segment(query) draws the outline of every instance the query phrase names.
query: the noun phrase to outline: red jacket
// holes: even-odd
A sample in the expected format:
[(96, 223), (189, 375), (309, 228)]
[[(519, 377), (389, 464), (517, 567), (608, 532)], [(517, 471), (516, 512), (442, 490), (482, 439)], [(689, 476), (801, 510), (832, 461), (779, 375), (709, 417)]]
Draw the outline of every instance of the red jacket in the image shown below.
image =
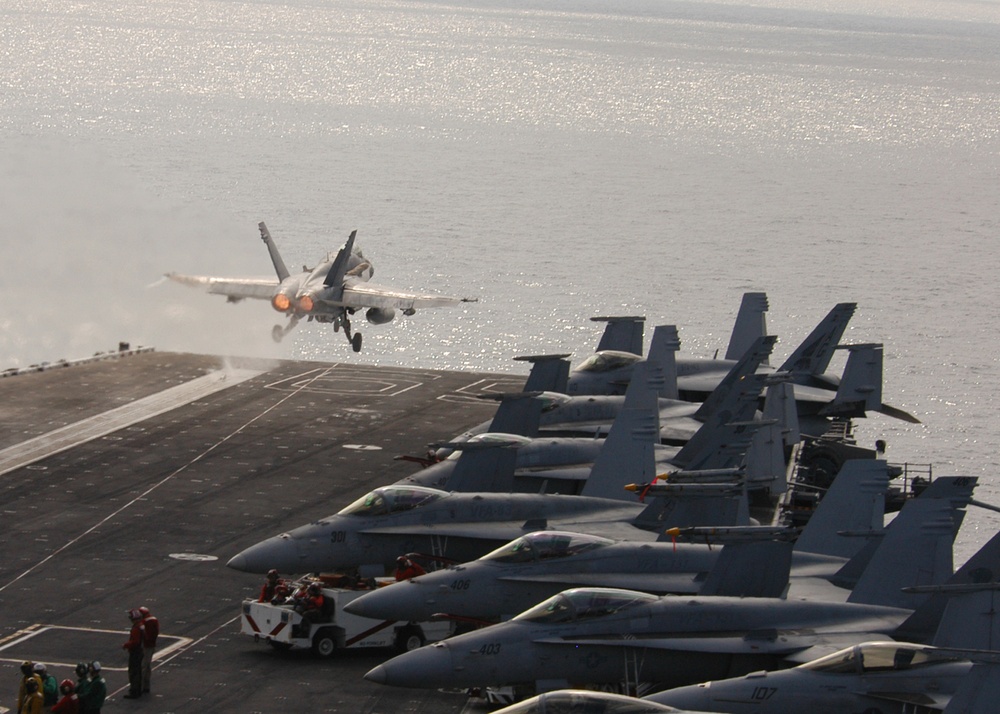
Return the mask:
[(128, 641), (123, 645), (123, 649), (133, 652), (137, 650), (141, 651), (143, 646), (144, 634), (144, 628), (141, 620), (133, 622)]
[(154, 649), (159, 633), (159, 623), (157, 617), (148, 615), (141, 621), (144, 629), (143, 642), (143, 646), (148, 649)]
[(79, 714), (79, 699), (77, 693), (65, 695), (51, 708), (52, 714)]

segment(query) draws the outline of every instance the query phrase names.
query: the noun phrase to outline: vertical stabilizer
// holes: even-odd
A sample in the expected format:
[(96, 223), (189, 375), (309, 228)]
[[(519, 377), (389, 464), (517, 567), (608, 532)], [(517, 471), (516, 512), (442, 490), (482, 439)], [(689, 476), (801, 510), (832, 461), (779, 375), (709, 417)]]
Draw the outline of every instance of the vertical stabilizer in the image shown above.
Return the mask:
[(765, 421), (773, 420), (779, 425), (782, 431), (782, 438), (785, 447), (792, 448), (802, 440), (799, 424), (797, 406), (795, 401), (793, 385), (787, 381), (779, 381), (768, 386), (765, 396), (763, 415)]
[(820, 415), (834, 417), (861, 418), (869, 411), (879, 411), (882, 405), (883, 366), (883, 348), (881, 344), (860, 344), (838, 347), (850, 351), (834, 400), (820, 411)]
[(532, 364), (528, 378), (522, 391), (529, 392), (534, 392), (550, 391), (565, 394), (567, 390), (570, 363), (568, 359), (569, 354), (555, 354), (553, 355), (521, 356), (513, 358), (518, 361), (526, 361)]
[(840, 303), (834, 307), (792, 354), (779, 369), (779, 371), (788, 371), (798, 375), (821, 375), (827, 370), (835, 350), (841, 339), (851, 318), (856, 310), (856, 303)]
[(840, 533), (853, 533), (856, 537), (866, 533), (882, 534), (885, 509), (885, 496), (889, 483), (888, 467), (884, 460), (874, 459), (854, 459), (845, 462), (800, 535), (794, 548), (798, 551), (848, 558), (855, 556), (865, 544), (865, 538), (846, 536)]
[(914, 609), (926, 599), (926, 595), (904, 592), (903, 588), (942, 584), (953, 572), (952, 548), (954, 539), (953, 510), (948, 499), (925, 499), (917, 498), (908, 501), (894, 520), (848, 598), (848, 602)]
[(666, 399), (678, 399), (676, 353), (680, 348), (680, 342), (676, 325), (660, 325), (655, 327), (646, 362), (657, 366), (661, 369), (663, 377), (663, 383), (659, 391), (659, 397)]
[(339, 252), (326, 276), (324, 280), (324, 285), (337, 291), (336, 300), (342, 295), (344, 284), (344, 278), (349, 267), (351, 257), (355, 241), (357, 231), (353, 230), (350, 235), (344, 246)]
[(511, 445), (497, 442), (463, 442), (449, 445), (461, 451), (455, 467), (443, 488), (449, 491), (474, 492), (511, 492), (513, 488), (517, 449)]
[(934, 646), (965, 649), (986, 650), (1000, 650), (1000, 585), (994, 583), (981, 586), (973, 585), (948, 594), (948, 600), (939, 626), (931, 642)]
[[(946, 586), (994, 583), (1000, 582), (1000, 533), (997, 533), (948, 579)], [(947, 605), (948, 595), (943, 592), (935, 592), (928, 600), (919, 606), (907, 620), (903, 622), (893, 635), (894, 639), (918, 642), (928, 642), (936, 633)]]
[(533, 438), (539, 435), (539, 426), (543, 403), (537, 392), (503, 393), (500, 403), (487, 431), (493, 433), (514, 434)]
[(1000, 664), (993, 662), (976, 662), (961, 684), (941, 714), (994, 714), (997, 704), (1000, 700)]
[(641, 356), (643, 352), (643, 344), (644, 316), (616, 316), (614, 317), (592, 317), (591, 321), (607, 323), (596, 351), (610, 350), (628, 352)]
[[(725, 357), (728, 360), (739, 360), (757, 339), (767, 334), (766, 325), (766, 313), (768, 309), (767, 293), (759, 292), (744, 293)], [(769, 364), (765, 358), (764, 364)]]
[(290, 274), (280, 255), (279, 251), (270, 234), (264, 222), (260, 222), (258, 226), (261, 234), (261, 238), (267, 247), (274, 267), (278, 276), (279, 282), (283, 282)]
[[(756, 339), (704, 401), (695, 414), (696, 419), (706, 421), (715, 415), (730, 412), (728, 419), (746, 420), (752, 418), (758, 407), (760, 395), (763, 390), (763, 380), (751, 380), (751, 376), (755, 375), (759, 366), (767, 360), (777, 340), (776, 336), (763, 336)], [(756, 384), (758, 390), (755, 396), (746, 387), (752, 381)]]
[(656, 477), (655, 448), (660, 439), (659, 411), (655, 396), (650, 390), (649, 377), (649, 365), (645, 362), (636, 362), (626, 399), (626, 405), (615, 419), (606, 437), (580, 495), (634, 501), (634, 495), (623, 488), (628, 484), (650, 482)]

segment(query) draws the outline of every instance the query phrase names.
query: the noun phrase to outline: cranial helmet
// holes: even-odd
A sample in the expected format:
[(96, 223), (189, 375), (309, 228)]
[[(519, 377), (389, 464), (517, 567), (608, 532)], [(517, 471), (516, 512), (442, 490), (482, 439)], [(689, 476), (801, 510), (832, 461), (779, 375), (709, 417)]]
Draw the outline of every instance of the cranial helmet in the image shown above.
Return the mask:
[(60, 691), (64, 694), (70, 694), (74, 692), (75, 688), (75, 684), (72, 680), (66, 679), (61, 682), (59, 687)]

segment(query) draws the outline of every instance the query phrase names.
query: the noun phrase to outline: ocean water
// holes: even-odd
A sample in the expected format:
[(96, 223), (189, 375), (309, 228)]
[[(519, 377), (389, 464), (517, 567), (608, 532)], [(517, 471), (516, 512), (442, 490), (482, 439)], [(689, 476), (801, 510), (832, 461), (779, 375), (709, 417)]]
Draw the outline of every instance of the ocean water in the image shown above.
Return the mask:
[[(646, 0), (393, 2), (385, 0), (254, 2), (175, 0), (147, 2), (0, 0), (0, 213), (4, 267), (0, 290), (0, 368), (85, 356), (126, 341), (159, 349), (523, 373), (515, 355), (568, 351), (577, 362), (592, 350), (600, 331), (591, 315), (642, 314), (653, 324), (678, 324), (684, 354), (708, 356), (725, 347), (742, 292), (766, 290), (779, 362), (837, 301), (859, 303), (846, 340), (885, 344), (885, 401), (916, 414), (924, 423), (912, 426), (877, 415), (858, 424), (859, 441), (888, 440), (891, 460), (934, 464), (935, 474), (978, 475), (980, 499), (1000, 504), (998, 441), (1000, 274), (1000, 6), (996, 0), (927, 2)], [(279, 346), (268, 335), (279, 316), (262, 303), (234, 305), (158, 279), (166, 271), (226, 275), (268, 275), (271, 269), (255, 225), (266, 220), (289, 265), (315, 262), (357, 228), (359, 243), (376, 266), (376, 282), (480, 299), (458, 310), (427, 310), (388, 326), (361, 326), (366, 348), (357, 356), (327, 326), (303, 324)], [(973, 509), (955, 550), (960, 561), (996, 531), (1000, 518)]]

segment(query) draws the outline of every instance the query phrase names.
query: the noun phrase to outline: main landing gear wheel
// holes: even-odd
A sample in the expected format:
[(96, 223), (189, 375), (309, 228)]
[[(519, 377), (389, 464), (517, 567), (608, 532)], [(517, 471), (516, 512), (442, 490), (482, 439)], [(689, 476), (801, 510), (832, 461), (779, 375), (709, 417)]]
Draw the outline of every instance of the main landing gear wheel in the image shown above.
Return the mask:
[(280, 325), (275, 325), (272, 330), (272, 337), (275, 342), (280, 343), (284, 335), (284, 328)]
[(360, 353), (362, 346), (362, 337), (361, 333), (355, 333), (350, 341), (352, 348), (355, 353)]

